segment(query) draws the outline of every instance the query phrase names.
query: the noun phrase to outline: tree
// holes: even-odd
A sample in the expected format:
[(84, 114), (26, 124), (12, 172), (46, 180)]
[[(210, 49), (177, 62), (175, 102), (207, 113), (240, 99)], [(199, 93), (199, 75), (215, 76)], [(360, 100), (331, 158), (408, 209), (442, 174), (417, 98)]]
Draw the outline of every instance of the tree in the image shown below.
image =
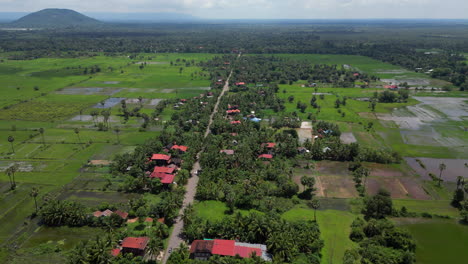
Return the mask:
[(81, 144), (81, 141), (79, 133), (80, 133), (79, 128), (75, 128), (74, 131), (75, 134), (77, 135), (79, 144)]
[(15, 174), (18, 170), (19, 169), (19, 165), (15, 163), (6, 169), (5, 173), (6, 173), (10, 180), (10, 189), (13, 190), (16, 188)]
[(120, 129), (118, 126), (115, 126), (114, 129), (114, 131), (116, 134), (118, 144), (120, 144), (120, 141), (119, 134), (121, 130)]
[(316, 223), (316, 212), (318, 208), (319, 210), (320, 205), (320, 201), (317, 199), (312, 199), (309, 204), (310, 207), (314, 209), (314, 220)]
[(365, 199), (365, 206), (362, 212), (364, 215), (366, 220), (373, 218), (378, 219), (384, 219), (387, 215), (391, 215), (392, 211), (392, 202), (389, 191), (384, 190), (380, 189), (376, 195), (372, 197)]
[(44, 132), (45, 132), (44, 128), (39, 128), (39, 132), (41, 135), (43, 145), (45, 145)]
[(13, 154), (14, 153), (15, 153), (14, 147), (13, 143), (15, 140), (13, 136), (9, 136), (8, 138), (8, 142), (10, 142)]
[(439, 178), (439, 188), (441, 185), (442, 180), (443, 182), (442, 177), (442, 172), (446, 169), (446, 165), (443, 163), (442, 162), (439, 166), (440, 173)]
[(33, 187), (30, 192), (30, 196), (34, 199), (35, 205), (35, 211), (37, 215), (38, 210), (37, 201), (37, 197), (39, 193), (39, 192), (38, 188), (34, 187)]
[(305, 187), (307, 187), (307, 189), (312, 189), (313, 191), (314, 186), (316, 181), (314, 177), (304, 176), (302, 177), (301, 178), (301, 184)]
[(181, 219), (184, 223), (184, 225), (190, 225), (195, 216), (195, 211), (193, 205), (193, 204), (189, 203), (184, 209), (182, 214)]

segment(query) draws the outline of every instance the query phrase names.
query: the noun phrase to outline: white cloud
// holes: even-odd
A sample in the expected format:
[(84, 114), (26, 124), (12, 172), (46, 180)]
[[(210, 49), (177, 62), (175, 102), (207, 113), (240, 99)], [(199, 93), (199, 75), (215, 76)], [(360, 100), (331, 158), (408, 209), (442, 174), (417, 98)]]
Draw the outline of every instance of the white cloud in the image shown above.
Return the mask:
[(468, 0), (447, 0), (443, 1), (437, 0), (0, 0), (1, 12), (12, 11), (23, 11), (29, 12), (51, 7), (62, 8), (68, 8), (83, 12), (182, 12), (209, 18), (413, 18), (468, 18)]

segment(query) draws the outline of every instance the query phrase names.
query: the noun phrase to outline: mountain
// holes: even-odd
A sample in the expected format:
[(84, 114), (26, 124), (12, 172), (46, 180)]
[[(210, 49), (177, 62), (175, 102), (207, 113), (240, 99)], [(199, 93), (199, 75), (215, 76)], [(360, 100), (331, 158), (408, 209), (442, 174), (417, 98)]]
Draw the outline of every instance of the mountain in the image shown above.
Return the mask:
[(43, 27), (51, 28), (75, 26), (92, 26), (101, 24), (101, 22), (93, 18), (84, 15), (75, 11), (67, 9), (43, 9), (43, 10), (29, 14), (15, 21), (10, 24), (11, 26), (20, 27), (45, 28)]

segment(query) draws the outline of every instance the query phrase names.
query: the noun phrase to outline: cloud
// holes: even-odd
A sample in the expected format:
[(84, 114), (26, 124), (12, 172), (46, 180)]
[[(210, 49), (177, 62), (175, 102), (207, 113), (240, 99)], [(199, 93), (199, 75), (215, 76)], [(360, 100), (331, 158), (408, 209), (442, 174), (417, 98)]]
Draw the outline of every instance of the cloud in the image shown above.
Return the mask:
[(468, 0), (446, 0), (442, 2), (438, 0), (0, 0), (1, 11), (29, 12), (51, 7), (62, 8), (68, 8), (83, 12), (177, 12), (188, 13), (208, 18), (413, 18), (468, 18)]

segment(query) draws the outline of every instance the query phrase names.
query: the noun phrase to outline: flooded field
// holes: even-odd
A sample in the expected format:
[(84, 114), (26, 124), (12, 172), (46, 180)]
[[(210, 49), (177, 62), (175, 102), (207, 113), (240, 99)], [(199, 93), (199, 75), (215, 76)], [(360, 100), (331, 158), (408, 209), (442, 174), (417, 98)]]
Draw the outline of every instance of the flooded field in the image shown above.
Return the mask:
[(67, 88), (60, 90), (56, 92), (57, 94), (72, 95), (112, 95), (117, 93), (121, 91), (123, 89), (118, 88), (100, 87), (80, 87), (76, 88)]
[[(415, 158), (407, 157), (405, 159), (409, 166), (424, 179), (431, 180), (429, 173), (432, 173), (438, 177), (440, 173), (439, 166), (442, 163), (446, 165), (446, 169), (442, 173), (442, 177), (444, 181), (448, 181), (455, 182), (458, 176), (468, 177), (468, 159), (442, 159), (426, 158)], [(423, 164), (425, 168), (422, 167), (417, 161), (417, 159)]]
[(125, 100), (128, 98), (115, 97), (114, 98), (110, 98), (106, 100), (102, 103), (99, 103), (93, 106), (95, 108), (105, 109), (106, 108), (110, 108), (118, 104), (123, 100)]

